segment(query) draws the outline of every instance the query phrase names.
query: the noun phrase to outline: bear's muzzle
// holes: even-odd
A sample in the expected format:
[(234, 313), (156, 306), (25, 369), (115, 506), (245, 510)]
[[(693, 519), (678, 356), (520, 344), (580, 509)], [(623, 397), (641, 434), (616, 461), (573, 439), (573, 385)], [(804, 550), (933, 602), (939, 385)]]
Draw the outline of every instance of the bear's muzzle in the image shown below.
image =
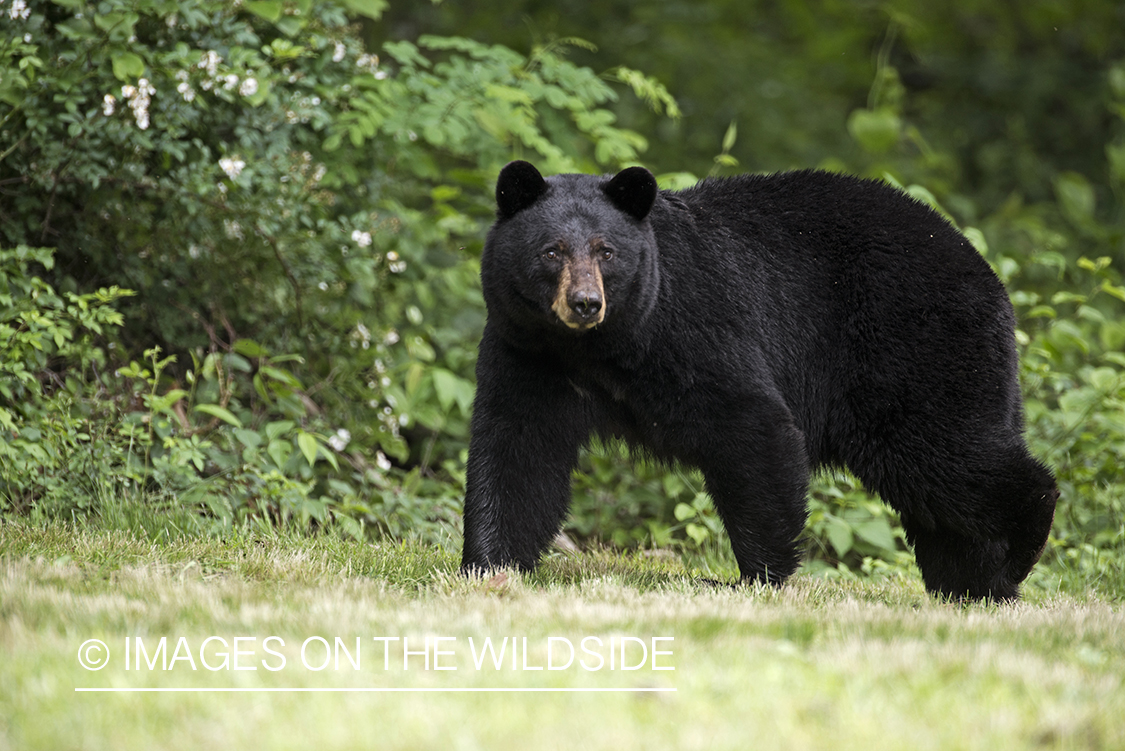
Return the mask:
[(563, 324), (572, 329), (583, 330), (592, 328), (604, 321), (606, 308), (605, 294), (600, 266), (596, 259), (578, 254), (567, 258), (560, 272), (557, 290), (552, 309)]

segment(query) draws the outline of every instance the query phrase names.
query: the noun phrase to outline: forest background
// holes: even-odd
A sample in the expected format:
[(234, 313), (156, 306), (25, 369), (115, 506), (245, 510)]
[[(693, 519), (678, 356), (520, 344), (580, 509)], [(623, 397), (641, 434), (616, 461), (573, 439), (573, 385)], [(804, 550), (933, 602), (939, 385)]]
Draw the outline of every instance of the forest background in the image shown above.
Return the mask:
[[(1061, 496), (1050, 546), (1028, 586), (1125, 595), (1125, 34), (1125, 6), (1112, 0), (1057, 3), (786, 1), (434, 3), (185, 0), (0, 0), (0, 518), (126, 528), (153, 538), (294, 529), (359, 538), (409, 538), (456, 549), (476, 351), (485, 316), (478, 278), (482, 238), (492, 218), (494, 175), (510, 158), (530, 159), (545, 172), (609, 172), (640, 162), (671, 189), (705, 176), (816, 167), (888, 180), (941, 211), (963, 230), (1006, 283), (1017, 313), (1029, 443), (1058, 473)], [(583, 453), (566, 534), (577, 544), (674, 551), (690, 569), (731, 576), (737, 570), (697, 473), (633, 462), (613, 444)], [(846, 472), (815, 481), (806, 538), (808, 573), (837, 577), (916, 575), (897, 518)]]

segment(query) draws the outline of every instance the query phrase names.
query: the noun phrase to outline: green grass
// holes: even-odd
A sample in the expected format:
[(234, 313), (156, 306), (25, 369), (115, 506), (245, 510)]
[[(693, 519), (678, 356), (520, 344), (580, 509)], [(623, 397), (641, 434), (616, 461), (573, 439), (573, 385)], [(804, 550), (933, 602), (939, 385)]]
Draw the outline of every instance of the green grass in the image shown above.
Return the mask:
[[(455, 553), (421, 545), (363, 544), (327, 537), (278, 536), (148, 541), (125, 532), (0, 523), (0, 749), (318, 748), (866, 749), (1125, 748), (1125, 619), (1119, 603), (1095, 594), (1052, 594), (1032, 588), (1026, 601), (1010, 606), (944, 604), (927, 597), (916, 577), (830, 582), (800, 574), (782, 589), (713, 587), (701, 584), (673, 558), (602, 554), (550, 557), (535, 575), (468, 581), (457, 575)], [(475, 668), (467, 640), (507, 637), (528, 638), (527, 666), (545, 666), (547, 637), (570, 639), (672, 636), (657, 664), (676, 670), (584, 670), (576, 662), (563, 671)], [(84, 693), (75, 687), (150, 688), (675, 688), (675, 692), (568, 693), (422, 692)], [(301, 643), (314, 636), (361, 644), (361, 668), (309, 670), (301, 663)], [(141, 637), (149, 653), (163, 635), (170, 653), (182, 636), (199, 669), (181, 659), (169, 670), (124, 670), (124, 639)], [(241, 643), (256, 671), (206, 670), (198, 650), (208, 636), (254, 638)], [(403, 671), (400, 641), (391, 647), (389, 671), (376, 636), (407, 637), (414, 651), (426, 636), (449, 636), (441, 664), (458, 670), (424, 670), (421, 654)], [(108, 667), (91, 673), (78, 665), (79, 645), (95, 637), (109, 645)], [(263, 668), (263, 640), (270, 635), (287, 666), (273, 673)], [(315, 668), (325, 655), (314, 641), (306, 657)]]

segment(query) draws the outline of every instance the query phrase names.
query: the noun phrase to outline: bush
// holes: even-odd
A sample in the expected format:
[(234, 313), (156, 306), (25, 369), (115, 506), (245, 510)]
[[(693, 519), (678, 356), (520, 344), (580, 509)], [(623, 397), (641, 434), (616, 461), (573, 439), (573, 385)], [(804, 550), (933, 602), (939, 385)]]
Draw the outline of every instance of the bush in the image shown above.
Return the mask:
[[(1, 488), (10, 509), (62, 516), (94, 510), (121, 494), (150, 505), (188, 507), (206, 527), (221, 531), (239, 523), (340, 524), (347, 531), (447, 538), (459, 512), (476, 346), (485, 316), (477, 279), (482, 234), (493, 212), (486, 185), (505, 160), (525, 154), (552, 170), (616, 168), (635, 159), (646, 141), (617, 125), (606, 106), (619, 96), (611, 80), (664, 108), (675, 107), (662, 87), (635, 71), (618, 68), (608, 78), (566, 61), (567, 42), (536, 47), (529, 55), (453, 37), (386, 43), (377, 55), (365, 50), (358, 18), (378, 19), (384, 4), (375, 0), (335, 3), (105, 0), (97, 4), (69, 1), (7, 9), (17, 33), (0, 41), (0, 101), (7, 105), (0, 139), (0, 185), (15, 191), (0, 207), (0, 247), (40, 246), (41, 278), (17, 268), (12, 283), (64, 290), (55, 297), (116, 306), (117, 341), (57, 352), (51, 364), (17, 341), (4, 366), (26, 380), (54, 378), (68, 387), (40, 390), (27, 408), (15, 409), (22, 393), (0, 392), (8, 432)], [(67, 491), (78, 445), (88, 447), (90, 491)], [(92, 338), (103, 332), (104, 323), (89, 316), (71, 323)], [(77, 292), (113, 284), (137, 291), (83, 296)], [(41, 318), (54, 308), (42, 297), (31, 306)], [(52, 432), (35, 415), (50, 415)]]

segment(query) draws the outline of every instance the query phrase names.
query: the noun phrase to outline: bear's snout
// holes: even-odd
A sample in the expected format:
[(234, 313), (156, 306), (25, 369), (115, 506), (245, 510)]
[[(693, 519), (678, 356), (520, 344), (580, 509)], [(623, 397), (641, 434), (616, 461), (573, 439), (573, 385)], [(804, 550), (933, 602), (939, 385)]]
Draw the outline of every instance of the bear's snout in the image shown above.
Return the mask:
[(605, 319), (606, 302), (601, 271), (597, 261), (591, 257), (567, 257), (559, 274), (556, 295), (551, 308), (563, 324), (572, 329), (583, 330), (594, 327)]
[(589, 321), (598, 315), (602, 307), (601, 297), (597, 290), (581, 289), (576, 290), (572, 289), (568, 295), (567, 300), (570, 309), (580, 318), (584, 321)]

